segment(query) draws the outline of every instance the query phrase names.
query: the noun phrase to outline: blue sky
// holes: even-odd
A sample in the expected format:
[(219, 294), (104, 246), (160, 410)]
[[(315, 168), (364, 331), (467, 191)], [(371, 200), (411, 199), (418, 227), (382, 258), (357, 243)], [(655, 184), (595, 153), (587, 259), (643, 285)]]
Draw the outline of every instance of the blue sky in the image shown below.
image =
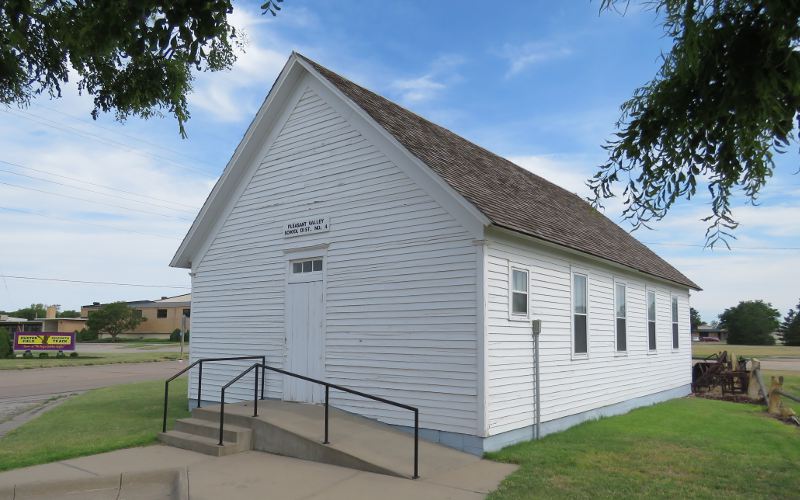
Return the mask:
[[(236, 3), (232, 22), (245, 33), (246, 48), (231, 72), (198, 74), (190, 100), (192, 115), (186, 140), (180, 140), (172, 118), (115, 122), (111, 116), (90, 120), (91, 101), (68, 85), (61, 100), (39, 99), (26, 109), (0, 109), (0, 275), (158, 285), (146, 288), (0, 278), (0, 309), (12, 310), (34, 302), (56, 303), (70, 309), (93, 301), (128, 300), (181, 294), (189, 284), (187, 271), (167, 266), (179, 242), (290, 53), (294, 49), (578, 194), (588, 194), (583, 183), (604, 158), (601, 146), (614, 130), (620, 104), (658, 71), (660, 53), (670, 47), (653, 13), (632, 7), (625, 15), (598, 12), (600, 2), (507, 2), (500, 6), (479, 2), (286, 1), (278, 17), (260, 15), (257, 3)], [(653, 230), (634, 234), (703, 287), (691, 302), (709, 320), (739, 300), (764, 298), (784, 312), (800, 298), (800, 278), (800, 178), (797, 174), (797, 148), (779, 158), (775, 176), (755, 208), (739, 197), (733, 211), (742, 223), (732, 251), (703, 249), (707, 196), (682, 204)], [(611, 202), (605, 214), (619, 222), (620, 204)]]

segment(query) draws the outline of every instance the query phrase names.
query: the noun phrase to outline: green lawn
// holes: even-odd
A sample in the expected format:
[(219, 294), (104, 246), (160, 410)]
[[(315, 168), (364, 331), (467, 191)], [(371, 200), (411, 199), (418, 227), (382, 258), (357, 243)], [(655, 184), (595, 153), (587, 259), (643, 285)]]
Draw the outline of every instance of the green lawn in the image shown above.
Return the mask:
[(692, 353), (694, 357), (703, 357), (723, 351), (727, 351), (738, 356), (751, 357), (762, 359), (773, 357), (791, 357), (800, 358), (800, 346), (782, 346), (784, 345), (765, 346), (729, 345), (725, 343), (714, 343), (692, 342)]
[(511, 475), (488, 497), (492, 500), (534, 498), (733, 498), (785, 498), (797, 495), (800, 490), (800, 429), (767, 417), (759, 406), (692, 398), (685, 398), (633, 411), (625, 415), (586, 423), (561, 433), (548, 436), (537, 442), (522, 443), (488, 455), (491, 459), (520, 464), (520, 469)]
[[(23, 358), (19, 355), (14, 359), (0, 359), (0, 370), (40, 368), (71, 366), (99, 365), (123, 363), (137, 363), (175, 360), (179, 359), (179, 353), (149, 352), (134, 352), (132, 353), (97, 353), (89, 355), (81, 355), (76, 358), (56, 358), (54, 354), (47, 358), (40, 358), (36, 357), (28, 359)], [(188, 350), (184, 355), (185, 360), (188, 356)]]
[[(76, 396), (0, 438), (0, 471), (153, 443), (162, 426), (164, 382), (156, 381), (114, 386), (95, 390)], [(187, 416), (187, 382), (184, 376), (170, 384), (170, 421)]]

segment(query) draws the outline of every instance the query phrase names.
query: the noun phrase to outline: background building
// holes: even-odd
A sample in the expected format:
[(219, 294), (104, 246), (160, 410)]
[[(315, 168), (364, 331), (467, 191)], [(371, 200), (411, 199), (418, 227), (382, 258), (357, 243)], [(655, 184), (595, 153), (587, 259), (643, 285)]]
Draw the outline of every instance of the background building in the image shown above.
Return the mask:
[[(128, 306), (138, 312), (145, 320), (134, 330), (121, 334), (120, 338), (138, 338), (142, 337), (153, 338), (167, 338), (174, 330), (184, 328), (189, 330), (190, 326), (191, 302), (191, 293), (177, 296), (166, 297), (156, 300), (145, 300), (125, 302)], [(81, 306), (81, 316), (86, 319), (91, 313), (104, 305), (98, 302), (88, 305)]]

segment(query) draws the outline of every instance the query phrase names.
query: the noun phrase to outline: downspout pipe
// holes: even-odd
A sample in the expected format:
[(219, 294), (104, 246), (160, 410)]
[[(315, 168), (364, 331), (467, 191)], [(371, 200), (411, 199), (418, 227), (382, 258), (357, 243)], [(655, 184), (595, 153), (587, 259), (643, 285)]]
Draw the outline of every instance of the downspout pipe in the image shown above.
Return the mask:
[(532, 358), (534, 379), (534, 439), (537, 440), (540, 438), (540, 383), (539, 360), (539, 340), (541, 329), (541, 320), (533, 320), (531, 325), (533, 341), (533, 354)]

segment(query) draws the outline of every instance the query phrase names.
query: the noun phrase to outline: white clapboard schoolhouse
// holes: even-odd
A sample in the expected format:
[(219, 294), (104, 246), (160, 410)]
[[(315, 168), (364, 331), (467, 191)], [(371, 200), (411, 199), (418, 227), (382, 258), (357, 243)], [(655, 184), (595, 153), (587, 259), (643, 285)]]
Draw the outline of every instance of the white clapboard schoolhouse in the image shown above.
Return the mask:
[[(192, 269), (192, 359), (265, 353), (270, 365), (418, 407), (422, 437), (477, 454), (563, 429), (579, 422), (690, 393), (690, 348), (689, 293), (698, 286), (577, 196), (293, 52), (172, 261), (171, 266)], [(339, 392), (331, 405), (394, 425), (409, 426), (408, 412)], [(267, 397), (318, 404), (321, 389), (297, 379), (272, 376), (267, 379)], [(206, 367), (202, 399), (213, 401), (220, 387), (238, 374), (242, 365), (218, 363)], [(246, 385), (228, 397), (249, 398)], [(540, 331), (536, 350), (534, 330)]]

